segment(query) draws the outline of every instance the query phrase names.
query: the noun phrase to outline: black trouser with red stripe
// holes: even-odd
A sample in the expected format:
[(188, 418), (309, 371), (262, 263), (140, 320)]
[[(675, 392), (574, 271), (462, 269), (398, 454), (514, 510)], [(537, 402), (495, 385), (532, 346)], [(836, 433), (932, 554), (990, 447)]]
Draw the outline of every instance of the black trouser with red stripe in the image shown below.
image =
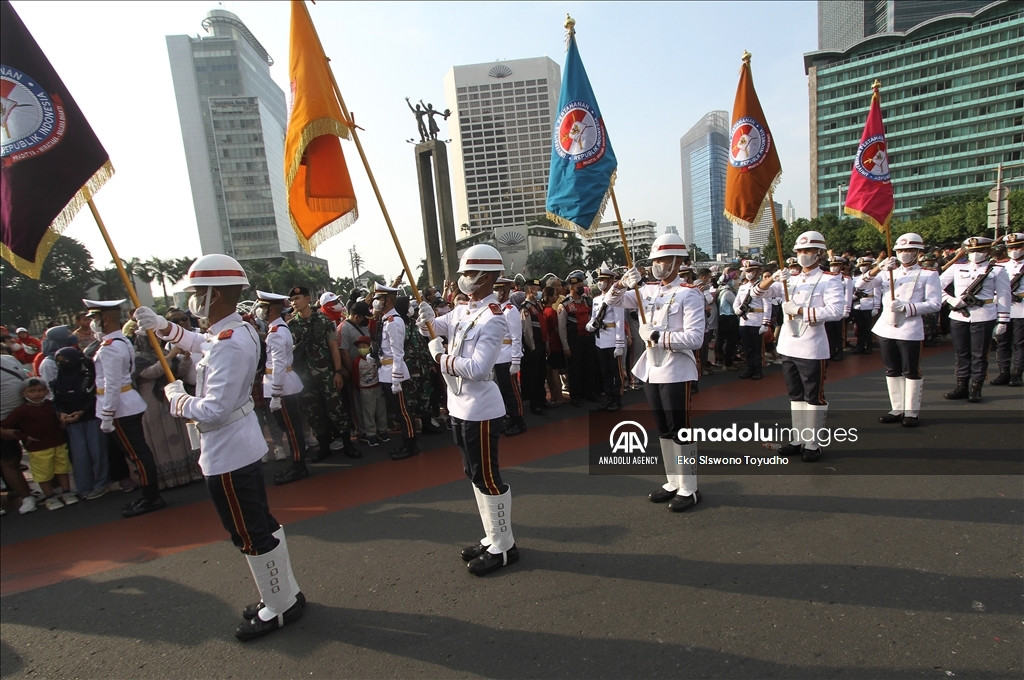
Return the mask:
[(205, 477), (214, 504), (224, 527), (231, 536), (232, 542), (243, 553), (249, 555), (265, 554), (278, 546), (279, 540), (271, 534), (281, 526), (270, 512), (265, 489), (261, 462), (257, 461), (232, 472)]
[(510, 373), (510, 369), (511, 363), (494, 364), (495, 378), (496, 382), (504, 402), (507, 416), (512, 417), (521, 417), (523, 413), (522, 396), (519, 383), (519, 375), (513, 376)]
[(824, 386), (828, 361), (824, 360), (799, 358), (783, 356), (782, 361), (783, 374), (790, 401), (804, 401), (813, 405), (827, 405), (824, 393)]
[(465, 474), (484, 495), (500, 495), (507, 490), (507, 486), (502, 483), (498, 461), (498, 446), (500, 435), (501, 417), (488, 421), (467, 421), (452, 417), (454, 440), (462, 454)]
[(678, 439), (678, 433), (681, 428), (689, 428), (689, 414), (692, 385), (696, 384), (694, 381), (670, 383), (644, 383), (643, 389), (650, 408), (655, 420), (660, 438), (666, 440), (671, 439), (679, 443), (686, 443)]
[(300, 406), (301, 394), (281, 396), (282, 408), (273, 412), (277, 424), (286, 435), (288, 439), (292, 457), (295, 462), (302, 462), (306, 451), (305, 438), (302, 431), (302, 424), (300, 412)]
[(392, 390), (391, 384), (381, 383), (381, 388), (383, 392), (389, 413), (394, 414), (397, 419), (399, 427), (403, 436), (407, 440), (415, 439), (415, 427), (412, 417), (412, 413), (408, 407), (405, 397), (405, 388), (411, 384), (409, 380), (402, 382), (403, 391), (396, 394)]
[(115, 431), (109, 438), (136, 466), (143, 489), (143, 495), (148, 498), (153, 498), (159, 496), (159, 490), (157, 472), (153, 454), (145, 439), (142, 421), (143, 413), (117, 418), (113, 420)]

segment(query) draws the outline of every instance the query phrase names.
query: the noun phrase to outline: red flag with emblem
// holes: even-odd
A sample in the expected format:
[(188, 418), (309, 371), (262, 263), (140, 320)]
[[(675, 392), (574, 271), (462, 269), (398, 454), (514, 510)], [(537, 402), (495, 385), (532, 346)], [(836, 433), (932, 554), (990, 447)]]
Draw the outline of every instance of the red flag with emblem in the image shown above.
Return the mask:
[(844, 209), (845, 213), (856, 217), (872, 225), (881, 232), (885, 233), (894, 210), (894, 198), (889, 169), (884, 127), (880, 105), (879, 82), (875, 81), (873, 94), (866, 123), (854, 160)]

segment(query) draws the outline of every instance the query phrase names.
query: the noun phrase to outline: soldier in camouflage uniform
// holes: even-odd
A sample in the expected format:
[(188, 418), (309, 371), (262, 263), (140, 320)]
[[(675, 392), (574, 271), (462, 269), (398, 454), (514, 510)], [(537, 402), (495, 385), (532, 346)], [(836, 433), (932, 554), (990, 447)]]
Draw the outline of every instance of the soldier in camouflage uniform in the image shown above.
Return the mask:
[[(332, 448), (341, 448), (349, 458), (358, 458), (362, 455), (351, 443), (349, 412), (344, 402), (344, 377), (335, 324), (311, 306), (310, 292), (306, 287), (295, 286), (288, 295), (295, 313), (288, 325), (295, 342), (293, 365), (305, 388), (302, 394), (302, 409), (319, 445), (319, 451), (310, 458), (315, 463), (330, 455)], [(332, 431), (339, 439), (332, 446)]]

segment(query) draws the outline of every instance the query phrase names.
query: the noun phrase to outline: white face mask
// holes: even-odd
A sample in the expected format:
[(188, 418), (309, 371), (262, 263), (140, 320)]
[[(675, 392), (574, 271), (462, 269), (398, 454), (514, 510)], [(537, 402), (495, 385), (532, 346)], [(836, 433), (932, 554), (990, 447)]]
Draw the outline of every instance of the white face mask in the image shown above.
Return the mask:
[(264, 306), (257, 306), (254, 311), (254, 314), (257, 319), (264, 321), (268, 321), (269, 312), (268, 308)]
[(918, 256), (917, 251), (913, 250), (906, 250), (897, 252), (897, 256), (900, 262), (905, 265), (910, 265), (916, 261)]
[(197, 317), (202, 318), (209, 318), (210, 304), (212, 300), (212, 286), (208, 286), (202, 295), (197, 291), (189, 298), (188, 305), (190, 312)]
[(1024, 256), (1024, 249), (1017, 248), (1013, 249), (1008, 249), (1007, 253), (1010, 258), (1014, 260), (1021, 260)]
[(977, 264), (981, 263), (988, 259), (990, 253), (983, 251), (978, 252), (973, 252), (969, 253), (969, 258), (970, 262)]
[(598, 288), (603, 292), (608, 290), (610, 285), (608, 281), (606, 280), (600, 280), (598, 283)]
[(372, 306), (372, 310), (374, 313), (378, 313), (382, 312), (383, 308), (383, 301), (378, 298), (373, 300)]
[(671, 263), (653, 262), (651, 268), (651, 272), (654, 277), (660, 281), (667, 279), (672, 274), (675, 269), (675, 258), (672, 258)]
[(460, 291), (466, 295), (470, 296), (478, 290), (480, 286), (479, 281), (485, 275), (482, 271), (474, 278), (465, 275), (459, 276), (458, 285)]
[(92, 319), (90, 322), (90, 328), (92, 332), (98, 336), (103, 334), (102, 323), (97, 319)]
[(744, 275), (746, 280), (750, 281), (754, 280), (757, 276), (757, 272), (746, 272)]
[(866, 266), (860, 266), (859, 269), (860, 272), (863, 273), (869, 272), (871, 268), (872, 267), (864, 265)]
[(814, 254), (806, 253), (799, 253), (797, 257), (798, 262), (802, 267), (807, 268), (811, 267), (817, 263), (818, 259), (818, 255)]

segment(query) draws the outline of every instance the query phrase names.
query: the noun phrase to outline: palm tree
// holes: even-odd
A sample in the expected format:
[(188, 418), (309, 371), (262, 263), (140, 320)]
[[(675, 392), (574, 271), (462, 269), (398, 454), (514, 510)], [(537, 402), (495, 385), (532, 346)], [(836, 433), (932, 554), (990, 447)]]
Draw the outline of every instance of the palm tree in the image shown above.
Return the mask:
[(256, 290), (263, 290), (269, 292), (274, 292), (271, 282), (271, 277), (273, 270), (273, 265), (268, 260), (262, 259), (255, 259), (253, 260), (247, 260), (242, 263), (243, 268), (249, 281), (249, 292), (254, 296)]
[(575, 266), (581, 263), (584, 251), (584, 244), (575, 232), (570, 232), (562, 249), (562, 253), (570, 266)]
[(126, 296), (125, 288), (119, 272), (114, 266), (106, 269), (95, 272), (94, 281), (98, 284), (97, 297), (102, 300), (112, 300)]
[(140, 282), (144, 283), (148, 285), (153, 281), (153, 277), (144, 261), (137, 257), (134, 257), (128, 260), (122, 260), (122, 264), (129, 276), (133, 288), (138, 288)]
[(145, 264), (150, 276), (161, 285), (162, 289), (165, 308), (170, 306), (167, 290), (168, 283), (173, 286), (182, 276), (176, 276), (175, 266), (176, 262), (171, 259), (163, 259), (156, 257), (151, 257)]

